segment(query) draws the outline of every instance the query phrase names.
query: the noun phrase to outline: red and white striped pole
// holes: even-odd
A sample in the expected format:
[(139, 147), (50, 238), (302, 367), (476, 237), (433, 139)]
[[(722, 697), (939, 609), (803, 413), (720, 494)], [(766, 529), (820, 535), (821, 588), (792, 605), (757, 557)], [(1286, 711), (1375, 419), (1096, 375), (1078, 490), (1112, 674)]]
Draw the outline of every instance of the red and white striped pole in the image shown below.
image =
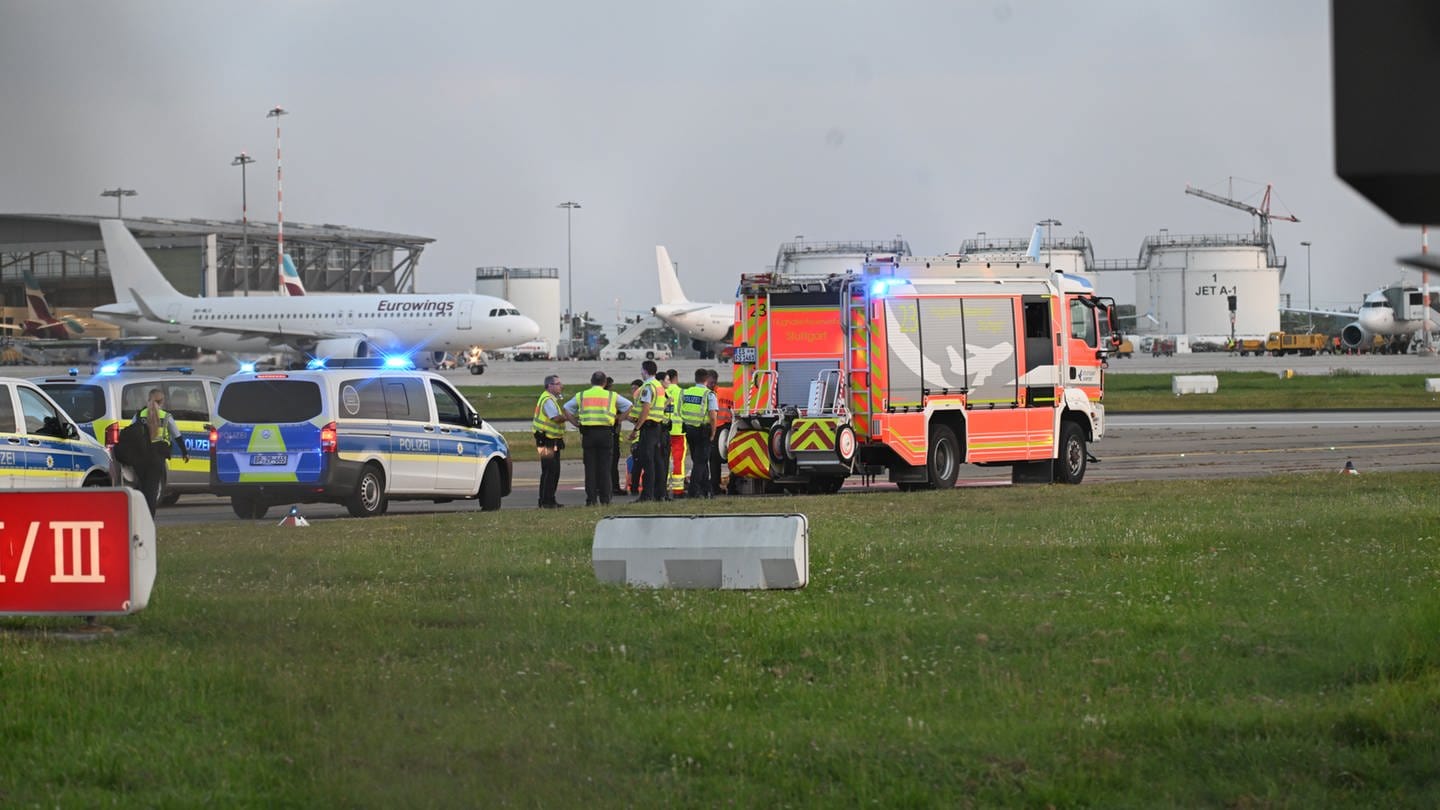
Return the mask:
[(283, 261), (284, 254), (283, 239), (283, 177), (281, 155), (281, 136), (280, 117), (289, 113), (278, 105), (267, 113), (267, 118), (276, 118), (277, 201), (277, 279), (283, 278), (284, 274)]

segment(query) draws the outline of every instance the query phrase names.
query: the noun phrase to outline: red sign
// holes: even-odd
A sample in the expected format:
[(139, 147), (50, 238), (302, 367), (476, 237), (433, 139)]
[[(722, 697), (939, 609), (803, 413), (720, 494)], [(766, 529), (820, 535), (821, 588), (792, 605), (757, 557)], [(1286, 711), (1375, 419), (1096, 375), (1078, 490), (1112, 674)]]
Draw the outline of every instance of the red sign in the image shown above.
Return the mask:
[(58, 492), (0, 492), (0, 614), (80, 614), (127, 613), (131, 611), (131, 551), (130, 500), (125, 490), (82, 489)]

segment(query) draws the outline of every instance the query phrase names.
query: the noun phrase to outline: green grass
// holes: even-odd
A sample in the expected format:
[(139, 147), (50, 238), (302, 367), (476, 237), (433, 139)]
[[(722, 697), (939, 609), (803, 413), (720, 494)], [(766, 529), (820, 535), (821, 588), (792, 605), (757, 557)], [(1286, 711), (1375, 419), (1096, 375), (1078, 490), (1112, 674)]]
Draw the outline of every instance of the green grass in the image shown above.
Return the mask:
[[(1108, 412), (1275, 410), (1383, 409), (1419, 409), (1440, 407), (1438, 395), (1425, 392), (1425, 375), (1371, 375), (1341, 372), (1329, 375), (1304, 375), (1282, 380), (1278, 374), (1262, 372), (1216, 372), (1219, 384), (1217, 395), (1174, 396), (1171, 386), (1172, 374), (1107, 374), (1105, 402)], [(530, 419), (540, 390), (529, 386), (471, 386), (460, 389), (486, 419)], [(566, 381), (566, 394), (574, 394), (589, 385)]]
[(715, 806), (1434, 806), (1440, 802), (1440, 524), (1435, 473), (1011, 488), (706, 502), (702, 511), (803, 511), (811, 520), (811, 586), (799, 592), (662, 591), (598, 585), (589, 566), (594, 510), (512, 511), (320, 522), (304, 531), (235, 522), (161, 529), (157, 588), (147, 611), (110, 622), (123, 631), (95, 643), (74, 643), (23, 630), (71, 626), (69, 619), (4, 619), (0, 636), (0, 804), (7, 806)]

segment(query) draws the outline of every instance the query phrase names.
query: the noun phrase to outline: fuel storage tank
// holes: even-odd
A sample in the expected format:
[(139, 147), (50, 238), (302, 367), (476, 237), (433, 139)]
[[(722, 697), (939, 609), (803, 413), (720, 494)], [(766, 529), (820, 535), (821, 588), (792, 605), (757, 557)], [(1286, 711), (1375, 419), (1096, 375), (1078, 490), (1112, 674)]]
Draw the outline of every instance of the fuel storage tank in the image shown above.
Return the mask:
[(540, 327), (539, 338), (545, 340), (550, 347), (562, 348), (559, 274), (557, 268), (493, 267), (477, 267), (474, 288), (476, 294), (496, 296), (511, 302), (524, 315), (535, 321)]

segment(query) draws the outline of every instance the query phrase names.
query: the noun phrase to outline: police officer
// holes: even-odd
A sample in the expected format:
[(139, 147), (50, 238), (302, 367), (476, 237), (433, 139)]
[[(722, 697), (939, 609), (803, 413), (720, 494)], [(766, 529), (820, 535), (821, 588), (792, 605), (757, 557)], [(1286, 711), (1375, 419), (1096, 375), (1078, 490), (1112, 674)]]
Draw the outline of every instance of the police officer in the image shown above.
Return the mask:
[(707, 386), (708, 370), (701, 368), (694, 373), (694, 384), (682, 390), (678, 411), (680, 419), (683, 424), (691, 458), (691, 476), (686, 495), (693, 498), (711, 498), (712, 494), (709, 478), (710, 467), (708, 459), (714, 432), (714, 419), (717, 408), (714, 395)]
[(189, 462), (189, 454), (178, 426), (170, 413), (164, 410), (165, 396), (161, 389), (153, 388), (148, 392), (147, 406), (138, 411), (133, 421), (145, 423), (150, 441), (148, 457), (135, 467), (141, 490), (153, 518), (165, 479), (167, 461), (172, 455), (174, 442), (179, 441), (183, 460)]
[(632, 402), (605, 388), (608, 378), (602, 370), (592, 374), (590, 387), (565, 403), (564, 409), (571, 420), (578, 424), (581, 434), (585, 476), (586, 506), (610, 505), (612, 495), (611, 476), (615, 473), (612, 456), (615, 426), (619, 415), (627, 414), (632, 406)]
[(731, 388), (727, 387), (724, 397), (718, 389), (718, 370), (708, 369), (706, 385), (711, 393), (711, 407), (716, 410), (713, 422), (713, 441), (709, 456), (709, 474), (708, 478), (712, 495), (722, 494), (721, 485), (721, 465), (725, 459), (719, 444), (721, 429), (731, 422), (730, 412), (733, 406), (729, 392)]
[(641, 409), (636, 419), (637, 427), (632, 435), (639, 444), (640, 450), (638, 454), (643, 471), (642, 490), (635, 502), (665, 500), (668, 495), (666, 488), (666, 459), (668, 448), (668, 423), (665, 418), (666, 393), (662, 382), (655, 376), (658, 368), (655, 361), (646, 359), (642, 364), (642, 381), (637, 397)]
[(556, 499), (561, 463), (560, 455), (564, 447), (563, 437), (567, 418), (560, 407), (559, 398), (563, 391), (563, 386), (558, 375), (548, 375), (544, 381), (544, 390), (537, 401), (532, 422), (541, 468), (538, 504), (540, 508), (561, 508)]
[[(628, 490), (622, 483), (620, 472), (620, 468), (622, 461), (620, 430), (620, 422), (618, 419), (612, 429), (612, 446), (611, 485), (613, 494), (627, 494)], [(614, 380), (606, 375), (604, 388), (608, 391), (613, 390)]]

